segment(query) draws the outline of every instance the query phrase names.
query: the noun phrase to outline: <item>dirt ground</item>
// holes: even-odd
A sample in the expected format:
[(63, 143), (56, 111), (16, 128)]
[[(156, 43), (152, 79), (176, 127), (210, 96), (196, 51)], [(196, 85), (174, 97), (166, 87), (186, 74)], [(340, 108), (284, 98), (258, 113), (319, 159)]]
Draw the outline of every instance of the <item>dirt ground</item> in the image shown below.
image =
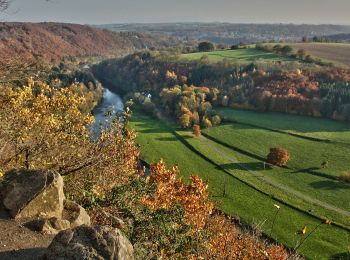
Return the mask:
[(10, 219), (6, 211), (0, 206), (0, 260), (31, 260), (42, 259), (46, 251), (46, 249), (52, 241), (53, 237), (52, 235), (46, 235), (31, 231), (20, 223)]

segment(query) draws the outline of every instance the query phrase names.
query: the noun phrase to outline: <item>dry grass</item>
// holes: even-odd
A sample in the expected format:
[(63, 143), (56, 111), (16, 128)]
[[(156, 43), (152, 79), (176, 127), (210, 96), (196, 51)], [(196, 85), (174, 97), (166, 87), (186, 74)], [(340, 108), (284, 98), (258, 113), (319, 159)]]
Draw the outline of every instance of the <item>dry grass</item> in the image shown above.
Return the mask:
[(309, 54), (314, 57), (322, 59), (328, 61), (336, 63), (336, 64), (350, 66), (350, 44), (330, 43), (296, 43), (294, 44), (288, 44), (291, 46), (297, 51), (299, 49), (303, 49), (305, 50), (307, 54)]

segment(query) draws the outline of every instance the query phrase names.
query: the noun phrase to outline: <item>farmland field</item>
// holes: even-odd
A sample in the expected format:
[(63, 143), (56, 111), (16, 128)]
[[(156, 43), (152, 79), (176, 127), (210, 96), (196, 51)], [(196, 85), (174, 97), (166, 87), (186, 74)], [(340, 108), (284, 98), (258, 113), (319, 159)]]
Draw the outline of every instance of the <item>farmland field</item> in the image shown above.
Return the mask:
[[(208, 181), (212, 198), (218, 201), (222, 210), (229, 214), (239, 216), (242, 223), (259, 224), (263, 231), (269, 233), (272, 217), (274, 213), (274, 204), (282, 205), (282, 210), (277, 222), (276, 229), (272, 237), (290, 247), (294, 247), (298, 239), (295, 231), (306, 225), (310, 227), (317, 225), (321, 220), (312, 216), (305, 210), (298, 210), (298, 208), (306, 209), (308, 203), (299, 198), (285, 195), (281, 190), (259, 180), (252, 171), (246, 170), (250, 167), (257, 171), (261, 164), (258, 160), (232, 150), (204, 137), (198, 138), (193, 138), (190, 132), (177, 129), (172, 123), (156, 120), (137, 112), (133, 116), (131, 125), (138, 133), (137, 141), (141, 146), (142, 157), (148, 162), (155, 162), (163, 158), (169, 166), (178, 165), (183, 176), (187, 177), (194, 172), (204, 179)], [(347, 248), (346, 233), (345, 229), (333, 226), (323, 226), (321, 231), (314, 233), (308, 242), (300, 248), (300, 252), (311, 259), (327, 259), (332, 256), (346, 252)], [(285, 178), (289, 179), (283, 169), (266, 170), (267, 177), (276, 182), (280, 182), (287, 185), (296, 181), (295, 179), (286, 181)], [(299, 179), (308, 183), (318, 181), (317, 176), (296, 173)], [(333, 191), (345, 201), (348, 187), (344, 189), (334, 189)], [(316, 212), (322, 214), (322, 209), (318, 204), (308, 207), (313, 208)], [(336, 213), (334, 217), (341, 222), (346, 223), (347, 217), (337, 217)], [(332, 190), (327, 190), (329, 201), (333, 201)], [(232, 158), (237, 158), (246, 168), (239, 163), (233, 163)], [(320, 196), (308, 192), (308, 196), (318, 196), (318, 199), (322, 199), (324, 195)], [(233, 131), (229, 130), (226, 134), (230, 140)], [(221, 129), (228, 126), (224, 125), (209, 130)], [(223, 196), (223, 186), (226, 186), (226, 196)], [(346, 209), (347, 205), (341, 203), (337, 205)], [(328, 217), (327, 210), (323, 210), (324, 215)], [(282, 177), (273, 177), (281, 172)], [(298, 190), (305, 191), (305, 186)], [(247, 142), (255, 142), (251, 140), (247, 140)], [(258, 136), (254, 135), (255, 141)], [(268, 195), (273, 192), (274, 196)], [(267, 137), (262, 135), (262, 139)]]
[(266, 61), (270, 62), (283, 61), (294, 61), (296, 60), (287, 57), (283, 57), (272, 53), (256, 50), (255, 48), (246, 48), (248, 49), (228, 50), (220, 50), (209, 52), (201, 52), (186, 54), (182, 54), (181, 58), (189, 60), (199, 60), (204, 56), (208, 56), (209, 60), (213, 62), (223, 61), (225, 59), (232, 61), (250, 62), (257, 61)]
[(271, 112), (267, 113), (261, 113), (253, 111), (240, 110), (225, 108), (217, 109), (223, 117), (241, 123), (250, 124), (271, 129), (308, 137), (316, 138), (338, 142), (350, 143), (350, 123), (312, 117), (308, 117), (288, 114)]
[(320, 58), (324, 60), (336, 63), (345, 65), (350, 66), (350, 44), (332, 43), (297, 43), (293, 44), (288, 44), (290, 45), (296, 50), (301, 49), (305, 49), (306, 53), (311, 55), (312, 56)]

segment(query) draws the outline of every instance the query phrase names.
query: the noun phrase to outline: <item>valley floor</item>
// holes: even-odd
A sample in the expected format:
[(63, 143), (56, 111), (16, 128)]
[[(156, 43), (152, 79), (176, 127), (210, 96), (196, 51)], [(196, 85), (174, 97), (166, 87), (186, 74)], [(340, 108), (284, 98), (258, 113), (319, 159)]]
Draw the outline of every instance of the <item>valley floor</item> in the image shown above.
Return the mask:
[[(273, 177), (274, 174), (283, 173), (284, 169), (266, 169), (266, 173), (260, 169), (264, 166), (262, 162), (236, 150), (231, 149), (225, 142), (237, 140), (226, 133), (224, 140), (218, 140), (211, 138), (214, 132), (222, 126), (203, 131), (205, 136), (194, 138), (191, 132), (177, 129), (172, 123), (153, 119), (139, 112), (135, 112), (131, 124), (138, 133), (138, 141), (141, 146), (143, 159), (150, 163), (158, 161), (162, 158), (169, 165), (178, 165), (183, 176), (187, 177), (194, 173), (208, 181), (212, 197), (220, 208), (227, 213), (238, 217), (242, 223), (256, 226), (269, 236), (289, 247), (293, 248), (302, 239), (295, 232), (305, 225), (311, 230), (326, 217), (332, 218), (337, 223), (330, 226), (321, 226), (300, 249), (300, 253), (312, 259), (328, 259), (335, 256), (345, 255), (348, 249), (348, 235), (349, 211), (346, 205), (347, 197), (338, 199), (346, 202), (334, 205), (334, 204), (314, 195), (294, 188), (289, 182)], [(275, 204), (280, 205), (281, 209), (274, 228), (271, 230), (273, 216), (276, 212)], [(337, 195), (349, 196), (349, 190), (347, 186)]]

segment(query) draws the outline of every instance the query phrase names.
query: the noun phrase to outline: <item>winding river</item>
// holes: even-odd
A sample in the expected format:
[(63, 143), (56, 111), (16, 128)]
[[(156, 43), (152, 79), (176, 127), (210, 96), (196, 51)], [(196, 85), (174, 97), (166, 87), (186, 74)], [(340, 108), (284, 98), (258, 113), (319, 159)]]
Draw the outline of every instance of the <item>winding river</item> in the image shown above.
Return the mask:
[(104, 90), (103, 98), (100, 104), (94, 109), (93, 114), (95, 118), (95, 122), (93, 128), (93, 133), (98, 134), (101, 126), (104, 127), (108, 127), (111, 123), (113, 117), (111, 117), (105, 116), (109, 114), (114, 115), (118, 112), (123, 110), (124, 106), (121, 98), (116, 94), (107, 89)]

